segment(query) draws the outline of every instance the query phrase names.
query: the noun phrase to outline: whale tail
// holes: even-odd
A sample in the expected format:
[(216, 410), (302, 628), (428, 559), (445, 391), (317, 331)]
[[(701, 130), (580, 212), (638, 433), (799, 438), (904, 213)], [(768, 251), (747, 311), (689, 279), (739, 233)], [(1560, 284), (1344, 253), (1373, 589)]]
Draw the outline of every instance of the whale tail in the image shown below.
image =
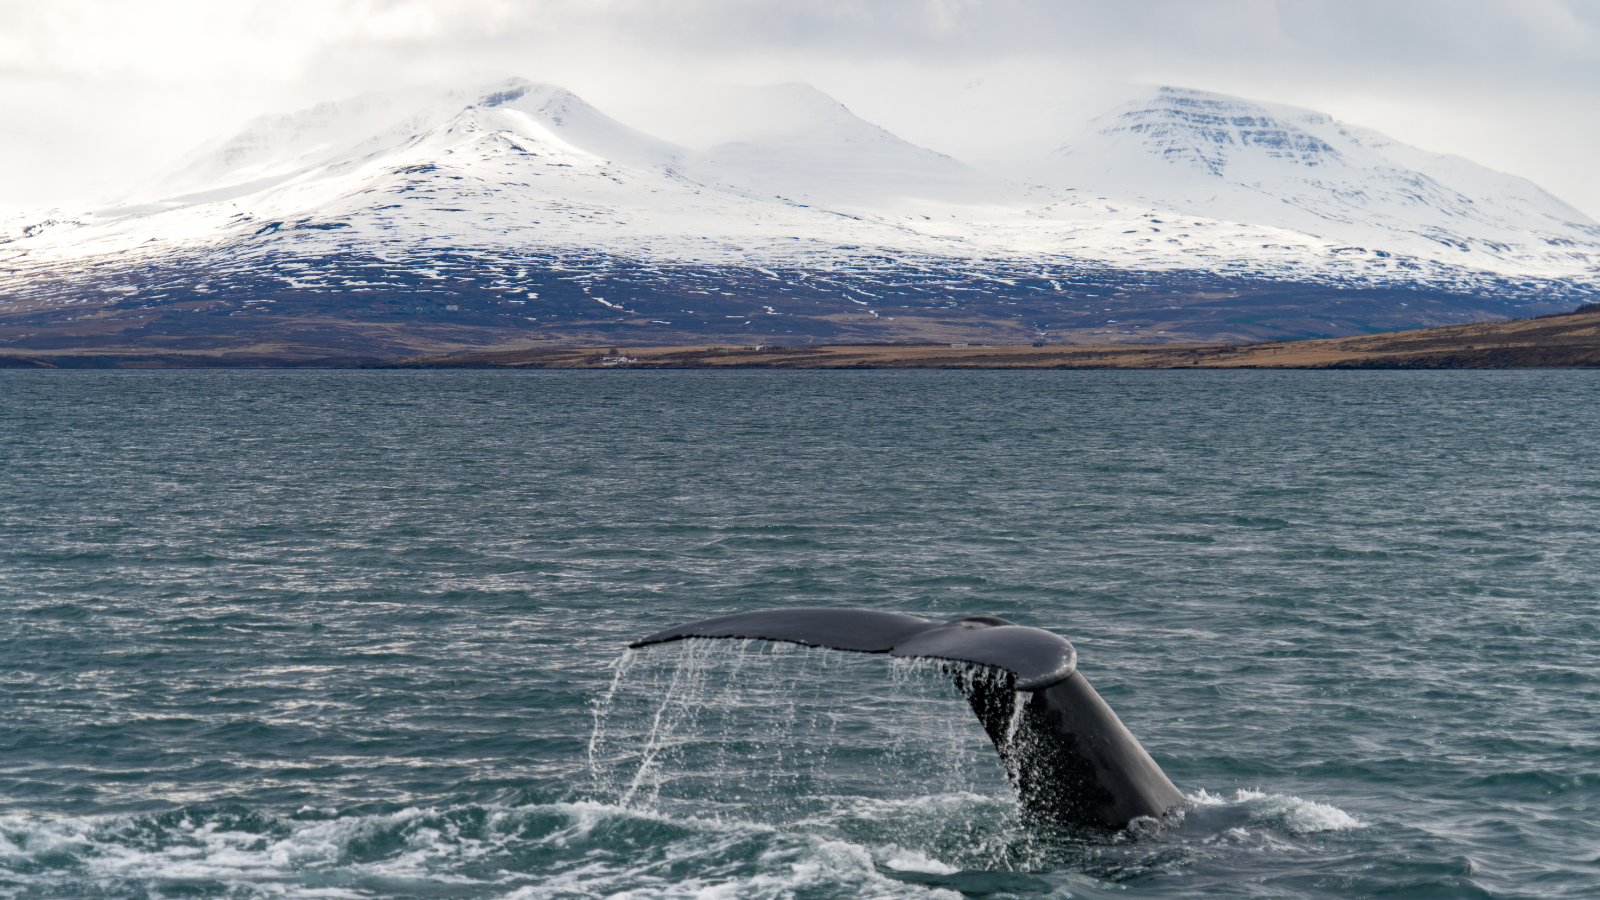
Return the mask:
[(1048, 824), (1122, 829), (1137, 817), (1159, 817), (1186, 801), (1119, 718), (1076, 669), (1076, 651), (1060, 636), (993, 617), (979, 616), (938, 623), (900, 614), (866, 610), (786, 609), (717, 617), (657, 632), (630, 645), (635, 648), (689, 638), (761, 639), (834, 649), (973, 664), (990, 668), (996, 677), (983, 677), (966, 666), (949, 671), (998, 751), (1027, 818)]

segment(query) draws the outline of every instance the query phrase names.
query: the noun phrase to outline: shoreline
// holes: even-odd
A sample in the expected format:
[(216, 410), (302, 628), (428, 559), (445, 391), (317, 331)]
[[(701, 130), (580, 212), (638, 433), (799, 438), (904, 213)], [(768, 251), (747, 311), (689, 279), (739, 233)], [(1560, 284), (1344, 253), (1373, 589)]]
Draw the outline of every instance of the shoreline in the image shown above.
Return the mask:
[(1322, 369), (1600, 368), (1600, 306), (1590, 305), (1569, 313), (1347, 337), (1247, 343), (1166, 344), (1007, 344), (987, 345), (918, 343), (812, 344), (796, 346), (701, 346), (521, 347), (405, 358), (279, 356), (256, 352), (2, 354), (0, 369), (139, 369), (162, 368), (475, 369), (682, 368), (705, 369), (1220, 369), (1237, 368)]

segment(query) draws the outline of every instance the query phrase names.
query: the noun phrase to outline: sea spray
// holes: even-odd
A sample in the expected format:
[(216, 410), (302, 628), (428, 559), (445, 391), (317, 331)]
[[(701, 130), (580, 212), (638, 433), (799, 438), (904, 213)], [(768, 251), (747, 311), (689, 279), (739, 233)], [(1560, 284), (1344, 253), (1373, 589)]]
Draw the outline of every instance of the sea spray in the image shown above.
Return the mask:
[[(743, 802), (781, 796), (789, 807), (833, 794), (885, 797), (963, 792), (1011, 803), (1000, 762), (951, 678), (952, 664), (847, 653), (765, 641), (710, 641), (690, 639), (618, 659), (612, 684), (594, 703), (594, 729), (589, 741), (590, 774), (596, 797), (627, 806), (652, 807), (664, 802), (738, 800)], [(889, 678), (875, 679), (870, 671), (887, 667)]]
[(590, 740), (587, 745), (587, 758), (591, 777), (596, 776), (599, 770), (596, 753), (604, 737), (608, 717), (613, 707), (613, 701), (619, 688), (628, 677), (638, 654), (634, 649), (625, 649), (611, 665), (613, 673), (610, 683), (604, 692), (591, 701), (593, 721)]

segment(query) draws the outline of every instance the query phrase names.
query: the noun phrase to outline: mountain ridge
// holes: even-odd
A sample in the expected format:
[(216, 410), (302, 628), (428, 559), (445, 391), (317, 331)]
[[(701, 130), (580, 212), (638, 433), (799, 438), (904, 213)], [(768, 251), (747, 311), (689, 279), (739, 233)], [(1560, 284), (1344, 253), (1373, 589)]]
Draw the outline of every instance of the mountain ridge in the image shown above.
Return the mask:
[[(898, 138), (807, 85), (748, 89), (729, 103), (743, 138), (694, 151), (628, 127), (560, 86), (510, 78), (478, 89), (358, 98), (255, 121), (118, 207), (80, 214), (9, 219), (0, 242), (0, 350), (78, 342), (105, 348), (186, 340), (233, 346), (267, 322), (318, 321), (323, 332), (386, 354), (434, 346), (449, 332), (472, 344), (527, 339), (609, 341), (607, 330), (683, 337), (746, 330), (831, 342), (924, 320), (929, 334), (1009, 332), (1037, 339), (1108, 332), (1156, 341), (1346, 333), (1553, 311), (1593, 298), (1600, 282), (1600, 227), (1528, 182), (1404, 145), (1313, 111), (1161, 87), (1090, 122), (1087, 139), (1053, 154), (1021, 179), (1006, 179)], [(1446, 181), (1394, 161), (1398, 156), (1438, 171)], [(404, 339), (375, 340), (376, 320)], [(1217, 305), (1231, 291), (1245, 306)]]

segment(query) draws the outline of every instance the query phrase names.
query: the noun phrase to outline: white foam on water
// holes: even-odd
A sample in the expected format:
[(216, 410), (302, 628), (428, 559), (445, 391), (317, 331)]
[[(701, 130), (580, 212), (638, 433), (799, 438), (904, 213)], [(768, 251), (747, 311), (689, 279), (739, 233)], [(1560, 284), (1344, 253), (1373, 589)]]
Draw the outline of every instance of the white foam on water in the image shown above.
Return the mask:
[[(886, 876), (879, 868), (943, 874), (956, 869), (924, 853), (895, 845), (871, 846), (834, 836), (749, 822), (670, 816), (589, 801), (524, 807), (409, 808), (391, 814), (312, 822), (261, 817), (266, 833), (237, 830), (199, 815), (172, 821), (144, 816), (54, 821), (0, 818), (2, 870), (13, 884), (47, 890), (101, 894), (162, 893), (162, 885), (204, 882), (224, 884), (229, 897), (341, 900), (374, 896), (372, 884), (410, 883), (401, 893), (529, 899), (581, 896), (643, 898), (782, 898), (821, 890), (831, 895), (888, 899), (954, 896)], [(616, 829), (644, 834), (642, 845), (625, 848), (610, 842)], [(374, 840), (395, 845), (369, 861), (358, 859)], [(512, 871), (509, 866), (533, 852), (534, 871)], [(652, 841), (647, 827), (666, 826)], [(482, 825), (464, 834), (463, 825)], [(751, 847), (758, 851), (752, 872)]]
[[(894, 846), (873, 847), (821, 835), (779, 829), (759, 823), (668, 816), (606, 804), (583, 802), (556, 806), (573, 814), (571, 826), (543, 841), (576, 844), (588, 833), (627, 820), (657, 822), (681, 828), (692, 827), (695, 833), (658, 849), (663, 854), (640, 853), (637, 862), (616, 867), (594, 862), (559, 874), (538, 884), (524, 885), (502, 896), (509, 900), (540, 900), (584, 896), (646, 900), (722, 900), (726, 898), (788, 898), (821, 890), (832, 894), (880, 900), (907, 898), (959, 898), (959, 894), (904, 882), (882, 875), (879, 866), (896, 870), (945, 874), (958, 870), (918, 852)], [(718, 867), (741, 869), (747, 866), (730, 864), (723, 858), (737, 849), (736, 845), (753, 837), (766, 838), (770, 844), (757, 858), (758, 872), (715, 874)], [(691, 863), (696, 875), (671, 880), (659, 873), (682, 870)]]
[(917, 872), (936, 874), (955, 874), (959, 869), (929, 857), (922, 853), (910, 850), (894, 850), (886, 855), (882, 862), (884, 866), (898, 871)]
[(1232, 801), (1201, 789), (1187, 798), (1199, 807), (1238, 805), (1246, 807), (1251, 813), (1250, 822), (1276, 828), (1289, 834), (1300, 835), (1321, 832), (1347, 830), (1365, 827), (1365, 823), (1333, 805), (1294, 796), (1251, 789), (1237, 789)]
[[(590, 800), (517, 807), (410, 808), (386, 814), (313, 821), (222, 813), (59, 820), (0, 818), (0, 870), (25, 896), (160, 894), (167, 885), (221, 884), (229, 897), (340, 900), (393, 893), (540, 900), (579, 896), (677, 900), (712, 898), (785, 898), (800, 895), (875, 898), (956, 897), (944, 889), (895, 877), (895, 872), (946, 877), (965, 871), (1030, 871), (1053, 866), (1050, 847), (1031, 848), (1026, 829), (1005, 824), (1008, 799), (958, 792), (891, 799), (841, 795), (810, 798), (824, 807), (808, 817), (776, 824), (718, 815), (687, 815)], [(1201, 791), (1191, 798), (1200, 807), (1241, 807), (1249, 822), (1210, 836), (1195, 846), (1228, 853), (1293, 847), (1282, 835), (1360, 827), (1356, 819), (1328, 804), (1247, 789), (1228, 798)]]
[(924, 795), (905, 798), (877, 798), (854, 796), (830, 797), (830, 808), (825, 817), (818, 817), (808, 820), (813, 822), (832, 821), (839, 815), (868, 820), (899, 820), (911, 815), (918, 816), (947, 815), (980, 806), (1003, 805), (1012, 806), (1011, 797), (996, 798), (965, 791), (948, 793)]
[[(489, 896), (498, 880), (462, 874), (496, 869), (496, 860), (534, 844), (562, 847), (584, 837), (622, 812), (593, 803), (521, 808), (409, 808), (391, 814), (309, 822), (262, 817), (267, 832), (232, 830), (217, 821), (187, 818), (158, 825), (150, 817), (117, 817), (60, 821), (0, 820), (0, 833), (5, 833), (4, 865), (12, 879), (40, 885), (93, 884), (97, 893), (130, 890), (132, 885), (209, 882), (227, 885), (231, 896), (270, 896), (292, 898), (352, 898), (373, 896), (364, 882), (402, 880), (427, 885), (468, 886), (470, 895)], [(554, 812), (568, 818), (566, 825), (541, 838), (524, 838), (518, 832), (534, 817)], [(711, 835), (728, 830), (716, 822), (679, 823)], [(352, 860), (375, 842), (386, 847), (371, 861)], [(476, 827), (486, 811), (487, 828)], [(740, 826), (737, 831), (747, 835), (753, 826)], [(514, 877), (501, 868), (501, 878)]]
[(0, 817), (0, 862), (9, 867), (19, 867), (28, 865), (38, 858), (59, 854), (78, 856), (91, 844), (88, 834), (90, 826), (86, 820), (67, 820), (39, 821), (11, 816)]

